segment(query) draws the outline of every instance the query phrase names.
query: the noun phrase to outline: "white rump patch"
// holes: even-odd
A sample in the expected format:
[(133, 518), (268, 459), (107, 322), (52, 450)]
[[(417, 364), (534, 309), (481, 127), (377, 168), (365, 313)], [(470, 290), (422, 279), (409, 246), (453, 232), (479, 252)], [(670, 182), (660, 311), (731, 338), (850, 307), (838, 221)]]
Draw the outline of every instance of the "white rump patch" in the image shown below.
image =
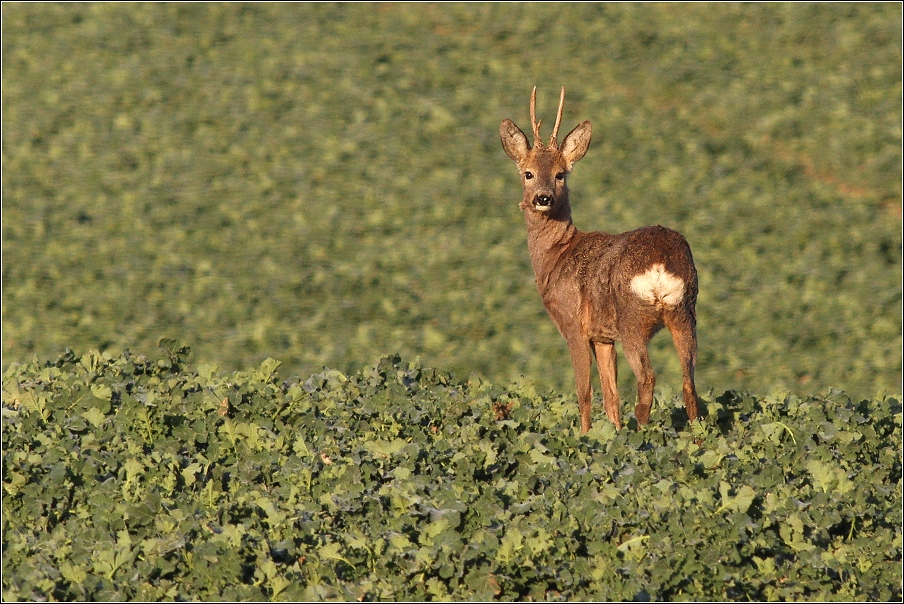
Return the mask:
[(642, 299), (651, 303), (672, 306), (678, 305), (682, 301), (684, 292), (684, 284), (683, 280), (666, 271), (663, 264), (654, 264), (649, 270), (632, 278), (630, 284), (632, 292)]

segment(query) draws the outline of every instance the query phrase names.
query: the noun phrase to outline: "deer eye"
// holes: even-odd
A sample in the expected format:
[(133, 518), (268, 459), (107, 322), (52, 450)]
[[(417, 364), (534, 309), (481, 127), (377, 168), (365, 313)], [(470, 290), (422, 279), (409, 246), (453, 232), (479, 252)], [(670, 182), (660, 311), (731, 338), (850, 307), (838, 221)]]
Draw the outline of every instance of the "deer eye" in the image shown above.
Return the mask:
[(555, 178), (558, 180), (562, 180), (565, 178), (565, 174), (564, 172), (560, 172), (556, 174)]
[(529, 171), (525, 171), (524, 176), (527, 179), (531, 179), (534, 177), (533, 173)]

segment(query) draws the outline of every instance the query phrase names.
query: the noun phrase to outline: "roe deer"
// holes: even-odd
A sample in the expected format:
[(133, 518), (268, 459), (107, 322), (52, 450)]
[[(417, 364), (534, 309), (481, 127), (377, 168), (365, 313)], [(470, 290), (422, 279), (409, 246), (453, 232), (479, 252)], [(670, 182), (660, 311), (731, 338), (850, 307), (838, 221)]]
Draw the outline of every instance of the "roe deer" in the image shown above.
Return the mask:
[(607, 416), (620, 430), (621, 424), (614, 342), (619, 341), (638, 382), (638, 399), (634, 415), (641, 426), (649, 422), (655, 379), (646, 347), (654, 334), (664, 326), (670, 330), (683, 372), (683, 398), (690, 422), (698, 417), (694, 372), (696, 361), (696, 326), (695, 305), (698, 292), (698, 280), (689, 245), (681, 234), (661, 226), (650, 226), (620, 234), (579, 231), (572, 222), (566, 178), (573, 165), (585, 155), (591, 139), (591, 124), (587, 120), (576, 126), (559, 145), (557, 138), (566, 91), (562, 89), (556, 121), (549, 142), (544, 144), (540, 136), (540, 121), (535, 120), (536, 86), (529, 101), (534, 143), (532, 147), (524, 133), (509, 119), (503, 119), (499, 130), (505, 153), (516, 162), (522, 179), (523, 197), (519, 205), (527, 224), (528, 246), (539, 292), (547, 311), (568, 345), (574, 369), (581, 419), (581, 432), (587, 432), (591, 425), (591, 353), (596, 357)]

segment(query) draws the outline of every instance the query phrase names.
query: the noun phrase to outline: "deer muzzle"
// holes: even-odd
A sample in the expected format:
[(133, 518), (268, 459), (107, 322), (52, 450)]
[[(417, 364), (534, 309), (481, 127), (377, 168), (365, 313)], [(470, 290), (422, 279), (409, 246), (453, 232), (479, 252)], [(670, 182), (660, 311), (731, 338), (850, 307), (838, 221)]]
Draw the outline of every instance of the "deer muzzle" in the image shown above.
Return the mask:
[(544, 194), (540, 194), (534, 197), (533, 203), (534, 207), (537, 211), (545, 212), (551, 210), (554, 203), (554, 196)]

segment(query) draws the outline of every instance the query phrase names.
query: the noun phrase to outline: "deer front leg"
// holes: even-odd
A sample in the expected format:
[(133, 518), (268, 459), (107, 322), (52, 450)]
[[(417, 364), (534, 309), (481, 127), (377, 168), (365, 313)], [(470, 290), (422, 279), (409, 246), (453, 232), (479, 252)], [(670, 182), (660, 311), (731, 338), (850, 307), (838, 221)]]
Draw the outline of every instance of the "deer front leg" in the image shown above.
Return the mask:
[(567, 339), (573, 365), (581, 419), (581, 433), (586, 433), (591, 428), (591, 384), (590, 380), (591, 366), (591, 351), (589, 343), (585, 340), (576, 337)]
[(593, 349), (596, 357), (600, 378), (601, 388), (603, 392), (605, 412), (617, 429), (621, 429), (620, 416), (620, 398), (617, 386), (617, 362), (616, 351), (614, 343), (593, 342)]

